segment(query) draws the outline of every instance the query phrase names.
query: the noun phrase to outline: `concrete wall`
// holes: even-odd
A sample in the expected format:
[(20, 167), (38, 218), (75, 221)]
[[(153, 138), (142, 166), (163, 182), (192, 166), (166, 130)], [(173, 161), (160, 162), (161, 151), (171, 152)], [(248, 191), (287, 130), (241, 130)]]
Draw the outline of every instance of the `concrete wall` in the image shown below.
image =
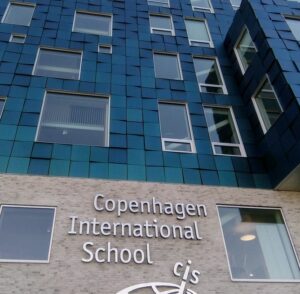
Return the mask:
[[(82, 179), (8, 175), (0, 175), (0, 204), (44, 205), (57, 207), (50, 264), (0, 263), (0, 293), (92, 293), (111, 294), (129, 286), (145, 282), (167, 282), (179, 284), (181, 280), (173, 275), (173, 267), (176, 262), (186, 263), (189, 258), (192, 262), (191, 268), (201, 271), (200, 282), (196, 285), (187, 286), (197, 293), (240, 293), (245, 294), (266, 293), (300, 293), (300, 283), (275, 283), (235, 282), (231, 281), (220, 227), (217, 213), (216, 204), (228, 204), (276, 207), (282, 207), (291, 236), (298, 254), (300, 250), (300, 192), (281, 192), (269, 190), (261, 190), (184, 185)], [(194, 221), (198, 222), (202, 240), (197, 241), (167, 239), (111, 237), (69, 235), (70, 215), (76, 215), (82, 220), (96, 217), (98, 221), (142, 223), (147, 219), (152, 222), (155, 217), (159, 223), (189, 225)], [(174, 216), (124, 213), (119, 219), (113, 212), (97, 212), (92, 205), (95, 193), (103, 193), (107, 198), (134, 200), (150, 200), (153, 196), (162, 202), (206, 204), (208, 217), (191, 217), (180, 221)], [(81, 258), (87, 257), (82, 248), (83, 242), (92, 241), (97, 246), (102, 246), (111, 241), (112, 245), (121, 248), (143, 248), (147, 242), (151, 248), (151, 254), (154, 264), (134, 264), (110, 263), (82, 262)], [(144, 291), (135, 293), (153, 293)]]

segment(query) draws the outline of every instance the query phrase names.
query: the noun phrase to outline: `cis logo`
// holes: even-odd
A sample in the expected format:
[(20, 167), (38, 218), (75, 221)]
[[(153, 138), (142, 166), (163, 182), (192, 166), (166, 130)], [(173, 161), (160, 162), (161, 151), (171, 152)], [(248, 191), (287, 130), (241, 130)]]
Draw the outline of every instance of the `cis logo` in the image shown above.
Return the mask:
[(173, 272), (175, 276), (183, 278), (182, 279), (182, 283), (181, 281), (180, 289), (185, 289), (186, 283), (190, 283), (195, 285), (199, 283), (199, 281), (200, 271), (196, 270), (191, 270), (191, 264), (192, 264), (191, 260), (188, 260), (185, 269), (183, 264), (179, 262), (177, 262), (174, 266)]

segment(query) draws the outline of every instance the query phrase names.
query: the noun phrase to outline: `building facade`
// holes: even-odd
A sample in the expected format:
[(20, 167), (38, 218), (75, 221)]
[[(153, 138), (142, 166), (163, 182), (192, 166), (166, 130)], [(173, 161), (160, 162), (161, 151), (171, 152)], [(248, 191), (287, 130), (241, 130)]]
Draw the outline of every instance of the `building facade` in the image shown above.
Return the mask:
[(0, 3), (0, 246), (0, 293), (202, 293), (300, 293), (300, 271), (299, 256), (300, 244), (300, 87), (300, 3), (296, 1), (271, 1), (165, 0), (83, 0), (69, 1), (37, 0)]

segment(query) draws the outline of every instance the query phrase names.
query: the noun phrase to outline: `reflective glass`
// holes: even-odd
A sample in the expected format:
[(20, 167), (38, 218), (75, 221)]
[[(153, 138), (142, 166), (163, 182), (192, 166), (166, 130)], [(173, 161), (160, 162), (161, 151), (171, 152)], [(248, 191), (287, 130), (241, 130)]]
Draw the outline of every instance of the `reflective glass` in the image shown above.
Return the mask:
[(43, 106), (36, 140), (41, 142), (84, 145), (99, 146), (108, 146), (108, 99), (95, 96), (85, 96), (57, 93), (47, 93)]
[(225, 207), (220, 206), (218, 208), (230, 266), (232, 279), (261, 280), (296, 280), (300, 279), (299, 265), (292, 245), (280, 210), (276, 209)]
[(243, 71), (246, 71), (250, 64), (251, 64), (254, 57), (256, 53), (256, 48), (247, 29), (245, 29), (242, 36), (240, 40), (236, 46), (236, 52), (237, 50), (239, 60), (240, 60)]
[(3, 23), (13, 24), (20, 25), (29, 26), (34, 12), (34, 8), (36, 8), (32, 5), (28, 5), (19, 3), (9, 3), (9, 5), (7, 11), (2, 20)]
[(219, 108), (217, 107), (213, 108), (205, 107), (204, 110), (210, 136), (212, 142), (231, 143), (235, 144), (239, 144), (239, 141), (237, 133), (235, 129), (233, 120), (229, 108)]
[(234, 9), (238, 9), (240, 7), (241, 1), (242, 0), (230, 0), (231, 4)]
[(300, 41), (300, 19), (286, 18), (286, 21), (292, 32), (296, 40)]
[(6, 99), (2, 98), (0, 98), (0, 118), (1, 118), (4, 108)]
[(219, 70), (215, 59), (201, 58), (194, 58), (194, 64), (197, 80), (199, 84), (201, 87), (201, 91), (204, 92), (222, 93), (225, 91), (222, 89), (223, 85)]
[(173, 34), (173, 27), (172, 20), (170, 16), (152, 15), (150, 15), (150, 24), (152, 32), (153, 33), (165, 34), (169, 34), (169, 35)]
[(101, 35), (111, 36), (112, 34), (111, 29), (112, 31), (112, 17), (108, 15), (92, 14), (93, 13), (83, 12), (79, 12), (77, 11), (75, 15), (74, 26), (74, 31), (79, 32), (92, 34)]
[(204, 21), (186, 19), (185, 22), (186, 27), (189, 40), (191, 45), (203, 45), (210, 46), (211, 41), (208, 33), (206, 25)]
[(274, 91), (271, 85), (268, 80), (266, 80), (254, 98), (256, 104), (259, 111), (259, 114), (265, 127), (266, 131), (274, 124), (282, 112), (282, 110), (280, 106)]
[(201, 11), (201, 9), (206, 10), (211, 10), (211, 7), (210, 0), (191, 0), (192, 7), (195, 9), (199, 8)]
[(23, 44), (25, 42), (26, 36), (27, 35), (22, 35), (12, 34), (10, 40), (10, 42), (18, 43)]
[(156, 78), (175, 79), (179, 80), (182, 79), (179, 61), (177, 55), (165, 54), (154, 53), (154, 60), (155, 76)]
[(170, 0), (148, 0), (148, 5), (159, 6), (165, 7), (169, 7), (170, 6), (169, 1)]
[(1, 210), (0, 219), (0, 260), (19, 261), (19, 260), (34, 261), (48, 261), (52, 231), (53, 221), (55, 209), (53, 208), (21, 207), (2, 206)]
[(52, 77), (70, 79), (79, 79), (80, 71), (81, 57), (81, 53), (69, 52), (65, 51), (44, 49), (40, 49), (36, 62), (36, 63), (33, 75)]

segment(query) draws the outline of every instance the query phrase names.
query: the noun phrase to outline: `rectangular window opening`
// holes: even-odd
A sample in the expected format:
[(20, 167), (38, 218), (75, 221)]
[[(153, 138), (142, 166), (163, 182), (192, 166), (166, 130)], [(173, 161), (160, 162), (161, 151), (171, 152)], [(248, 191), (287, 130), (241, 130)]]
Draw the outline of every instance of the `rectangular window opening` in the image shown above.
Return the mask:
[(112, 54), (112, 46), (108, 44), (99, 44), (98, 48), (98, 52), (101, 53), (108, 54)]
[(40, 142), (66, 144), (72, 144), (107, 147), (109, 143), (109, 97), (72, 93), (46, 92), (44, 99), (41, 113), (36, 136), (36, 141)]
[(282, 214), (281, 210), (277, 208), (249, 207), (243, 207), (218, 205), (218, 209), (221, 226), (232, 280), (237, 281), (289, 282), (300, 281), (300, 275), (299, 262)]
[(73, 51), (61, 49), (49, 48), (39, 48), (36, 59), (33, 71), (33, 75), (43, 76), (50, 77), (68, 79), (73, 79), (77, 80), (80, 79), (80, 73), (82, 57), (82, 52), (78, 51)]
[(189, 0), (191, 1), (192, 9), (195, 11), (200, 11), (214, 13), (214, 10), (210, 0)]
[(6, 97), (0, 97), (0, 119), (1, 119), (4, 109), (6, 101)]
[(170, 7), (170, 3), (169, 0), (147, 0), (148, 4), (148, 5), (157, 6), (166, 7)]
[(228, 107), (210, 106), (204, 106), (204, 112), (208, 128), (210, 138), (214, 154), (216, 155), (239, 156), (245, 157), (246, 155), (245, 151), (237, 125), (232, 109)]
[(211, 37), (208, 27), (207, 23), (205, 20), (197, 19), (186, 18), (185, 20), (185, 24), (189, 41), (190, 45), (192, 46), (196, 46), (213, 47), (213, 43)]
[(22, 34), (17, 34), (13, 33), (12, 35), (11, 33), (10, 39), (9, 41), (14, 43), (18, 43), (22, 44), (25, 43), (26, 37), (26, 35)]
[(179, 152), (192, 153), (196, 153), (195, 148), (190, 119), (187, 106), (186, 104), (159, 102), (159, 114), (161, 133), (162, 146), (164, 151)]
[(174, 27), (173, 23), (172, 18), (170, 15), (156, 14), (151, 14), (149, 15), (150, 27), (151, 33), (156, 34), (170, 35), (173, 36), (175, 35)]
[(31, 3), (21, 2), (9, 2), (1, 21), (3, 23), (19, 25), (28, 26), (30, 25), (33, 15), (35, 7), (35, 4)]
[(17, 262), (40, 263), (47, 263), (49, 262), (55, 216), (55, 208), (51, 207), (29, 206), (24, 206), (2, 205), (0, 209), (0, 262)]

